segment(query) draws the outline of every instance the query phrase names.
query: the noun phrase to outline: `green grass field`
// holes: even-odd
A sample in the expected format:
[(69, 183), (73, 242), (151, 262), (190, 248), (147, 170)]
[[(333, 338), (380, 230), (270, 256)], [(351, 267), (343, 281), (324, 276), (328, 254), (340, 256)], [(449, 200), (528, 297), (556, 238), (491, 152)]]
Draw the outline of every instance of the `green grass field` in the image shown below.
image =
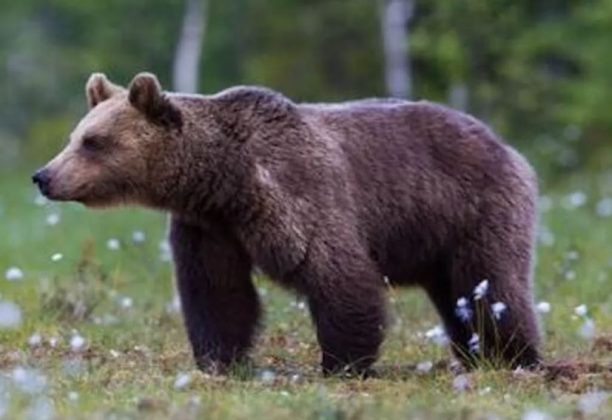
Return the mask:
[[(372, 380), (324, 378), (318, 372), (318, 348), (305, 305), (264, 279), (256, 279), (266, 309), (265, 326), (253, 355), (254, 367), (237, 370), (226, 376), (209, 376), (194, 370), (181, 320), (173, 301), (172, 268), (164, 248), (165, 216), (135, 209), (94, 212), (73, 204), (38, 204), (26, 170), (0, 175), (0, 417), (13, 418), (257, 418), (364, 418), (612, 418), (612, 203), (602, 199), (612, 196), (612, 181), (604, 176), (575, 177), (547, 192), (542, 202), (542, 229), (536, 273), (537, 301), (549, 302), (551, 311), (542, 314), (545, 358), (552, 366), (540, 372), (500, 371), (484, 368), (457, 376), (450, 367), (449, 349), (437, 345), (424, 334), (439, 322), (424, 294), (418, 290), (389, 290), (393, 322), (378, 365), (381, 374)], [(586, 310), (577, 315), (575, 307), (586, 304)]]

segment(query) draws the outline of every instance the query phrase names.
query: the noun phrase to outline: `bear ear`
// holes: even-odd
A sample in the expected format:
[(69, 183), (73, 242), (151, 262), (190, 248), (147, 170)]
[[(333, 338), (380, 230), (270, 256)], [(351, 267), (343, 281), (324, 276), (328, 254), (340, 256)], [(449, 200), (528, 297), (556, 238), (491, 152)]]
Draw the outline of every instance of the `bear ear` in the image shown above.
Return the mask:
[(180, 110), (169, 100), (162, 90), (161, 86), (155, 74), (146, 73), (140, 73), (130, 82), (128, 100), (134, 107), (147, 116), (151, 121), (165, 125), (173, 125), (181, 127), (182, 123)]
[(108, 99), (114, 95), (121, 92), (123, 89), (115, 84), (111, 83), (103, 73), (93, 73), (89, 78), (86, 84), (86, 93), (87, 99), (90, 109), (94, 107), (98, 104)]
[(135, 108), (148, 115), (157, 107), (162, 100), (162, 88), (156, 76), (150, 73), (140, 73), (131, 81), (129, 88), (129, 101)]

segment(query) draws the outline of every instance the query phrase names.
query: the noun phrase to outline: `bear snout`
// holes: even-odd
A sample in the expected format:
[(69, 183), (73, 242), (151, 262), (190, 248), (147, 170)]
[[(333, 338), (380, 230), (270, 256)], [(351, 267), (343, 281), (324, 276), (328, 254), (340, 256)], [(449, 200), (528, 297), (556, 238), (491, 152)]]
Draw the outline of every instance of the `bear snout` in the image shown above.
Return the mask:
[(32, 182), (37, 185), (41, 193), (45, 196), (49, 197), (50, 184), (51, 178), (47, 169), (43, 168), (35, 172), (32, 178)]

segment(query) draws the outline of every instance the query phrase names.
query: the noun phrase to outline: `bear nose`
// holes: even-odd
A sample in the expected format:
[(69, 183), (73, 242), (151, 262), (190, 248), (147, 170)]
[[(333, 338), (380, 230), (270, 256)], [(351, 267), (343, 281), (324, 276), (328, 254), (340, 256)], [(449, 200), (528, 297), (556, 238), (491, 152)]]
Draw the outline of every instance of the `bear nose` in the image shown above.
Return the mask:
[(39, 169), (32, 177), (32, 179), (33, 183), (37, 185), (41, 192), (45, 195), (47, 195), (50, 178), (47, 170), (45, 169)]

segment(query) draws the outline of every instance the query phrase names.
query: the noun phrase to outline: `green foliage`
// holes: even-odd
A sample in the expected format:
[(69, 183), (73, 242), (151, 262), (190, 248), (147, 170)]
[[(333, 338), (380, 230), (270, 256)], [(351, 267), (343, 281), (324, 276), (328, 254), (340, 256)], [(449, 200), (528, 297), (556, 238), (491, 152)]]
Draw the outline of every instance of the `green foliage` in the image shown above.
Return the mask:
[[(0, 96), (4, 99), (0, 113), (0, 144), (11, 138), (22, 138), (26, 142), (39, 140), (26, 134), (39, 130), (31, 127), (43, 120), (41, 124), (53, 127), (61, 125), (68, 114), (72, 122), (85, 111), (83, 92), (86, 79), (92, 71), (103, 71), (122, 83), (127, 83), (135, 72), (146, 69), (158, 73), (162, 81), (168, 82), (174, 46), (177, 32), (181, 22), (182, 1), (174, 0), (85, 2), (70, 0), (29, 0), (5, 5), (0, 16), (0, 62), (7, 63), (0, 68)], [(64, 130), (55, 141), (62, 141), (68, 137), (68, 130)], [(31, 150), (40, 148), (36, 145)]]
[[(573, 0), (468, 0), (459, 2), (443, 0), (415, 0), (414, 15), (410, 22), (410, 54), (415, 96), (458, 105), (488, 122), (504, 137), (516, 144), (531, 157), (546, 180), (575, 169), (588, 168), (596, 170), (612, 165), (608, 139), (612, 134), (612, 115), (607, 110), (607, 92), (611, 90), (612, 56), (607, 52), (612, 41), (612, 0), (577, 1)], [(25, 159), (44, 160), (52, 146), (67, 138), (69, 124), (84, 112), (83, 84), (91, 71), (104, 71), (120, 83), (127, 83), (136, 72), (143, 70), (155, 71), (169, 89), (170, 71), (184, 8), (183, 0), (114, 0), (102, 2), (24, 0), (5, 5), (0, 20), (0, 60), (7, 64), (0, 68), (0, 92), (5, 104), (0, 110), (0, 143), (5, 145), (4, 163), (15, 162), (14, 152), (20, 150)], [(214, 92), (235, 84), (263, 84), (280, 90), (297, 100), (326, 101), (385, 95), (380, 18), (381, 0), (315, 0), (245, 0), (227, 1), (209, 0), (200, 83), (204, 92)], [(50, 148), (41, 145), (44, 137)]]
[(68, 135), (74, 124), (74, 116), (66, 115), (64, 116), (57, 116), (52, 118), (38, 119), (33, 121), (24, 135), (25, 141), (23, 149), (25, 156), (32, 161), (36, 159), (50, 159), (68, 142)]

